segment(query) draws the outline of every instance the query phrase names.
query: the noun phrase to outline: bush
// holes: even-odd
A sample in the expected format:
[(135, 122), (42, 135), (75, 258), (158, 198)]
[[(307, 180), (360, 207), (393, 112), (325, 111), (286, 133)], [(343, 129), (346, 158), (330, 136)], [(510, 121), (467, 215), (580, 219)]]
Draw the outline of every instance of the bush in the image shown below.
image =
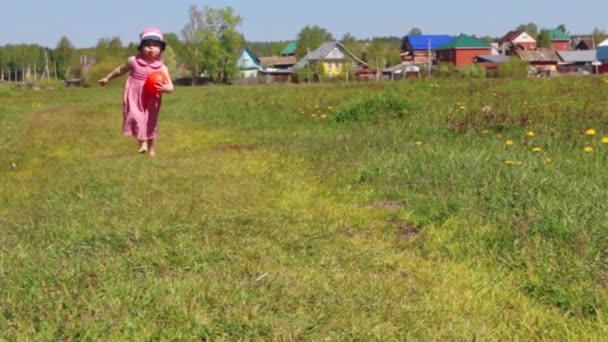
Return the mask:
[(475, 64), (469, 64), (459, 69), (459, 75), (464, 78), (485, 78), (486, 76), (486, 70), (485, 68)]
[(503, 63), (498, 66), (497, 73), (499, 77), (506, 78), (523, 78), (527, 77), (528, 71), (528, 64), (520, 59), (514, 58), (510, 58), (508, 61)]
[(384, 119), (401, 119), (413, 112), (421, 109), (420, 105), (416, 102), (411, 101), (401, 95), (395, 90), (389, 90), (383, 92), (366, 95), (344, 105), (336, 110), (335, 115), (336, 122), (361, 121), (370, 121)]
[[(88, 86), (95, 85), (97, 81), (105, 76), (118, 66), (122, 64), (126, 63), (126, 59), (122, 57), (112, 56), (105, 56), (104, 60), (94, 65), (86, 75), (83, 75), (84, 80), (84, 84)], [(116, 84), (120, 84), (121, 87), (125, 83), (115, 79), (109, 83), (111, 85)]]
[(440, 62), (435, 68), (434, 66), (433, 74), (439, 77), (449, 77), (453, 75), (454, 73), (454, 66), (452, 63), (448, 63)]

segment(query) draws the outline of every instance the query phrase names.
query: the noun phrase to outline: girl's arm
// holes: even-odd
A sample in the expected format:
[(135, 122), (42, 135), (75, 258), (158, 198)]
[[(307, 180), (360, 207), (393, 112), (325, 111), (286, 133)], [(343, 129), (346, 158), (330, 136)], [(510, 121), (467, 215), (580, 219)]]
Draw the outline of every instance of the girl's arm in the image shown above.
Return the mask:
[(110, 80), (114, 78), (122, 75), (126, 73), (129, 69), (129, 62), (127, 61), (126, 63), (121, 65), (117, 67), (106, 76), (98, 81), (99, 84), (103, 86), (103, 85), (107, 84)]
[(170, 93), (174, 90), (174, 86), (171, 80), (171, 78), (169, 74), (168, 69), (164, 64), (161, 70), (166, 74), (168, 80), (167, 83), (163, 84), (158, 87), (158, 90), (165, 93)]

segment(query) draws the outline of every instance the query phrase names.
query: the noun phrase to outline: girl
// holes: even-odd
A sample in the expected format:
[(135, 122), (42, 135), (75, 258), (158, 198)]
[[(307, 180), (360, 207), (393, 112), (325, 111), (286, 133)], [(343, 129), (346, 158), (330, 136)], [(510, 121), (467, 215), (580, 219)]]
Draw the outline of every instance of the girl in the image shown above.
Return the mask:
[[(173, 91), (174, 87), (167, 68), (161, 61), (162, 53), (166, 47), (162, 32), (155, 28), (146, 28), (140, 35), (140, 42), (137, 55), (129, 57), (126, 63), (119, 66), (97, 82), (103, 86), (113, 79), (129, 71), (129, 75), (125, 83), (123, 99), (123, 123), (122, 134), (126, 136), (134, 136), (139, 141), (139, 153), (147, 153), (151, 156), (156, 156), (156, 144), (158, 129), (158, 117), (162, 101), (161, 93), (169, 93)], [(161, 70), (166, 76), (167, 82), (155, 86), (159, 93), (153, 94), (143, 88), (148, 75), (153, 72)]]

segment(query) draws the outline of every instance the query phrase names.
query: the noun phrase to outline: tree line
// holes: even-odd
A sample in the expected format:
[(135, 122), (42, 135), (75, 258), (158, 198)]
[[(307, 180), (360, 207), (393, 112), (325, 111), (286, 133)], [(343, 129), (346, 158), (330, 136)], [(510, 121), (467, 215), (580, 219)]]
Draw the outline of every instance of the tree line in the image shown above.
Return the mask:
[[(246, 47), (258, 56), (277, 56), (290, 41), (264, 42), (248, 42), (238, 28), (244, 20), (231, 7), (219, 8), (190, 6), (189, 11), (189, 20), (184, 26), (179, 35), (175, 33), (164, 34), (168, 45), (163, 57), (165, 63), (174, 77), (188, 77), (194, 82), (203, 77), (214, 82), (238, 79), (239, 71), (237, 65), (240, 51)], [(110, 70), (136, 52), (137, 44), (131, 43), (125, 46), (118, 37), (100, 38), (94, 48), (76, 49), (67, 36), (63, 36), (53, 49), (34, 44), (5, 45), (0, 47), (0, 80), (17, 81), (26, 81), (28, 74), (34, 81), (45, 77), (59, 79), (82, 78), (86, 76), (92, 80)], [(400, 37), (378, 37), (370, 39), (358, 39), (348, 32), (339, 39), (346, 48), (377, 70), (398, 63), (400, 59)], [(295, 39), (297, 46), (295, 54), (298, 59), (319, 47), (323, 42), (336, 40), (329, 31), (317, 25), (303, 27)], [(551, 45), (547, 29), (539, 29), (535, 23), (520, 24), (516, 29), (525, 31), (538, 41), (541, 47)], [(607, 37), (606, 32), (596, 28), (591, 34), (597, 43)], [(91, 69), (83, 67), (92, 55), (95, 61)], [(414, 27), (407, 33), (412, 34), (422, 34), (422, 29)], [(557, 27), (567, 33), (567, 29), (563, 24)], [(485, 37), (489, 42), (497, 38)]]

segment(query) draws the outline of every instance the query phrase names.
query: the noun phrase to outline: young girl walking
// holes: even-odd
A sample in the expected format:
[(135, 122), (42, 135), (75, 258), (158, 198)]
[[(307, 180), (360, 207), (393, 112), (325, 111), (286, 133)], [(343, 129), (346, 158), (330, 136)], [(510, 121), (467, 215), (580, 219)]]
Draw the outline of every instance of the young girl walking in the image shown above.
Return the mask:
[[(132, 136), (136, 138), (139, 144), (138, 153), (147, 153), (151, 156), (155, 156), (158, 130), (158, 118), (162, 101), (162, 93), (169, 93), (173, 91), (174, 87), (171, 81), (168, 70), (161, 60), (162, 54), (166, 47), (162, 32), (156, 28), (146, 28), (140, 35), (139, 53), (128, 58), (127, 62), (117, 67), (106, 76), (98, 81), (101, 86), (105, 85), (112, 79), (124, 74), (128, 71), (129, 75), (125, 84), (123, 98), (123, 117), (122, 134), (126, 136)], [(167, 81), (156, 86), (157, 94), (145, 89), (144, 85), (149, 74), (156, 71), (164, 72)]]

